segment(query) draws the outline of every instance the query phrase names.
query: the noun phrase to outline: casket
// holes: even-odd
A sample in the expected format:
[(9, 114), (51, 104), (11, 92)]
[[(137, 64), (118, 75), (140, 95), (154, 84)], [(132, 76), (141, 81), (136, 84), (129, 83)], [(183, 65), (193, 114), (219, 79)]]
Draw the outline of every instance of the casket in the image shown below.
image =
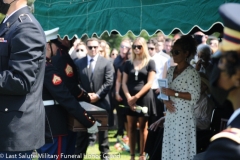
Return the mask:
[[(101, 131), (108, 130), (108, 115), (107, 111), (103, 109), (89, 103), (85, 102), (79, 102), (82, 107), (92, 115), (95, 119), (96, 120), (100, 123), (102, 125), (97, 128)], [(78, 121), (71, 115), (69, 115), (68, 118), (68, 125), (70, 130), (74, 132), (85, 131), (87, 131), (87, 128), (86, 128)]]

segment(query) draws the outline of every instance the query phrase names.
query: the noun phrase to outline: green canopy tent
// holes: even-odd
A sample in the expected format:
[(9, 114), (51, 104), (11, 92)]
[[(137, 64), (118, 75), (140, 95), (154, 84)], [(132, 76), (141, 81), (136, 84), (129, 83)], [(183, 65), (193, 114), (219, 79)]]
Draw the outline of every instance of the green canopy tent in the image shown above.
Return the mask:
[[(68, 36), (69, 40), (74, 36), (82, 37), (83, 35), (87, 35), (90, 37), (95, 33), (99, 38), (106, 30), (108, 33), (117, 32), (121, 35), (125, 35), (128, 31), (132, 31), (135, 35), (139, 35), (142, 30), (146, 30), (150, 36), (159, 31), (163, 32), (166, 36), (177, 30), (181, 31), (184, 34), (188, 34), (200, 30), (204, 32), (210, 32), (221, 31), (223, 27), (218, 11), (220, 5), (226, 2), (226, 0), (36, 0), (35, 5), (35, 15), (45, 30), (48, 30), (56, 27), (60, 27), (60, 37)], [(228, 0), (228, 2), (240, 2), (240, 0)]]

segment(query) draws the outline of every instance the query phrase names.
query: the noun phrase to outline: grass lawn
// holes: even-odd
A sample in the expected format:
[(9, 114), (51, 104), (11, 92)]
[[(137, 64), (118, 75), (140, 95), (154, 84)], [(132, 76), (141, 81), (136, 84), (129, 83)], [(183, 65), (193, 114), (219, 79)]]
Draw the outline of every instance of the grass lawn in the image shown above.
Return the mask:
[[(114, 130), (110, 130), (109, 133), (109, 138), (110, 150), (109, 154), (110, 156), (110, 160), (130, 160), (130, 153), (126, 151), (119, 151), (116, 149), (115, 149), (114, 145), (116, 144), (117, 140), (116, 138), (113, 138), (114, 134), (118, 131)], [(91, 155), (95, 155), (99, 156), (100, 153), (98, 149), (98, 144), (97, 142), (94, 146), (88, 147), (87, 153), (87, 157), (88, 155), (89, 157), (84, 158), (84, 160), (90, 160), (101, 159), (99, 158), (94, 158), (90, 157)], [(137, 157), (137, 154), (136, 155)]]
[[(110, 156), (110, 160), (130, 160), (130, 153), (126, 151), (119, 151), (113, 146), (116, 144), (117, 140), (118, 139), (114, 138), (113, 137), (117, 131), (115, 130), (110, 130), (109, 133), (109, 140), (110, 150), (109, 154)], [(87, 150), (87, 156), (83, 159), (86, 160), (100, 160), (100, 156), (99, 158), (100, 153), (98, 149), (98, 142), (93, 146), (89, 146)], [(138, 154), (136, 151), (136, 160), (138, 155)], [(38, 160), (38, 158), (33, 158), (33, 160)]]

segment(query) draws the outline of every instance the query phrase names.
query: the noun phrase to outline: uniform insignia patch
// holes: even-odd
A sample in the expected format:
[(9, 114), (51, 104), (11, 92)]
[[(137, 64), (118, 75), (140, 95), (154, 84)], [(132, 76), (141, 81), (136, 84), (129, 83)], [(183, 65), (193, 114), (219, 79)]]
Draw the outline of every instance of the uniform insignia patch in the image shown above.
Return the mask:
[(2, 42), (6, 43), (8, 41), (3, 39), (5, 38), (0, 37), (0, 42)]
[(58, 76), (55, 74), (54, 73), (52, 81), (54, 85), (58, 85), (62, 83), (62, 79)]
[(65, 72), (68, 77), (72, 77), (74, 73), (73, 74), (73, 70), (72, 67), (68, 64), (67, 63), (65, 70)]
[(220, 138), (226, 138), (236, 142), (239, 144), (240, 144), (240, 129), (236, 128), (228, 128), (219, 133), (213, 136), (210, 140), (211, 141), (213, 141)]

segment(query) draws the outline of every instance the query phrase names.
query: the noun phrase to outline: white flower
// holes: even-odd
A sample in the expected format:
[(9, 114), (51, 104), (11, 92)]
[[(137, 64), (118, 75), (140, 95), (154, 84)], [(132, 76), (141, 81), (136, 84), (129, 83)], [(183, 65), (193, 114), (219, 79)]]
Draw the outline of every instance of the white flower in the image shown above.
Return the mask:
[[(148, 108), (146, 106), (142, 107), (140, 106), (136, 106), (136, 112), (140, 113), (141, 112), (145, 114), (148, 112)], [(124, 108), (127, 106), (121, 105), (118, 106)]]
[(145, 115), (148, 111), (148, 108), (146, 107), (142, 107), (142, 111)]
[(190, 62), (190, 65), (192, 65), (196, 64), (196, 62), (193, 58)]
[(136, 106), (136, 112), (140, 113), (142, 111), (145, 115), (148, 111), (148, 108), (146, 107)]

